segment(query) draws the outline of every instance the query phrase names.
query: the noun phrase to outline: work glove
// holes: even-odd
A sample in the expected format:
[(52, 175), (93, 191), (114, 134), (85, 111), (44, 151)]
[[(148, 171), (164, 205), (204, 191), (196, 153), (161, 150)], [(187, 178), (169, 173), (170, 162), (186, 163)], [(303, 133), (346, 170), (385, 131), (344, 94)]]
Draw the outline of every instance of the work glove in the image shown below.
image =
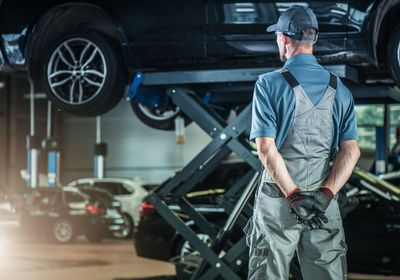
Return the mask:
[(314, 194), (310, 192), (302, 192), (297, 188), (289, 193), (286, 198), (291, 206), (291, 211), (294, 215), (294, 216), (298, 223), (302, 223), (307, 225), (311, 229), (319, 228), (324, 224), (321, 222), (327, 223), (328, 221), (327, 217), (324, 215), (324, 211), (319, 211), (319, 208), (314, 207), (316, 206), (314, 198)]
[(299, 219), (306, 220), (310, 219), (311, 218), (313, 213), (312, 210), (314, 206), (314, 202), (312, 197), (305, 195), (303, 195), (301, 191), (297, 188), (296, 188), (288, 194), (286, 198), (288, 201), (294, 213), (296, 213)]
[(330, 204), (334, 196), (333, 192), (329, 189), (325, 187), (320, 187), (314, 194), (315, 206), (316, 210), (324, 213)]
[(318, 207), (315, 198), (317, 196), (317, 192), (313, 191), (301, 191), (297, 188), (291, 192), (290, 192), (286, 198), (289, 202), (290, 206), (292, 207), (291, 211), (294, 217), (299, 224), (305, 224), (310, 230), (314, 229), (321, 228), (323, 224), (328, 222), (328, 219), (325, 215), (325, 209), (323, 209), (325, 200), (323, 199), (324, 195), (320, 195), (319, 200)]

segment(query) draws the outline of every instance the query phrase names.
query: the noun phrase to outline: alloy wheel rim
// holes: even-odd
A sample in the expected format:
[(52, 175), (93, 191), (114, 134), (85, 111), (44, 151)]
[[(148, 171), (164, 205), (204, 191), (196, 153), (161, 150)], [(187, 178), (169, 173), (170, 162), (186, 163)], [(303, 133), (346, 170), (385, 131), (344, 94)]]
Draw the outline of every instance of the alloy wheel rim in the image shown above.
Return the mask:
[(131, 226), (131, 222), (128, 217), (124, 215), (123, 220), (124, 220), (124, 224), (122, 225), (120, 230), (116, 232), (115, 232), (114, 236), (118, 238), (124, 238), (128, 237), (128, 236), (130, 232)]
[(397, 61), (399, 68), (400, 66), (400, 40), (397, 45)]
[[(180, 257), (184, 257), (185, 255), (192, 254), (200, 254), (196, 251), (195, 251), (188, 241), (186, 240), (183, 244), (180, 251)], [(210, 237), (206, 234), (202, 233), (198, 233), (197, 236), (199, 239), (209, 246), (210, 246), (211, 242), (211, 241)]]
[(104, 85), (107, 74), (107, 67), (104, 55), (98, 46), (89, 40), (82, 38), (72, 38), (61, 43), (54, 51), (50, 58), (47, 69), (47, 75), (48, 83), (54, 95), (62, 102), (71, 105), (82, 105), (94, 99), (100, 92)]
[(56, 223), (54, 231), (55, 231), (55, 236), (57, 240), (61, 242), (65, 242), (71, 239), (72, 234), (72, 230), (71, 225), (65, 222), (59, 222), (57, 223)]

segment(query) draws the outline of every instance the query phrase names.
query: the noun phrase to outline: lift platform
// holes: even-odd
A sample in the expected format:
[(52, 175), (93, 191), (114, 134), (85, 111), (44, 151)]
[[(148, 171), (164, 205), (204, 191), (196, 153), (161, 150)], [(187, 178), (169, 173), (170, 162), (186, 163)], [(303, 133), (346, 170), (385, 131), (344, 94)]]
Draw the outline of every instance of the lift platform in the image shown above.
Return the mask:
[[(231, 82), (251, 82), (256, 81), (259, 75), (277, 70), (276, 68), (266, 67), (260, 68), (251, 68), (229, 69), (199, 70), (178, 71), (160, 72), (148, 72), (143, 76), (142, 83), (143, 86), (166, 85), (183, 85), (205, 83), (205, 84)], [(324, 68), (340, 77), (346, 78), (354, 82), (358, 82), (357, 71), (353, 68), (347, 65), (328, 65)]]
[[(243, 82), (254, 83), (260, 74), (276, 70), (272, 68), (250, 68), (248, 69), (231, 69), (136, 73), (127, 98), (132, 102), (142, 102), (148, 106), (163, 106), (170, 101), (211, 137), (212, 141), (180, 171), (173, 177), (158, 187), (149, 199), (161, 216), (185, 239), (189, 242), (194, 249), (200, 253), (201, 261), (190, 274), (190, 279), (219, 279), (236, 280), (243, 279), (247, 269), (247, 256), (248, 252), (244, 235), (233, 242), (229, 235), (235, 226), (243, 229), (252, 214), (252, 207), (251, 199), (261, 176), (261, 165), (248, 139), (251, 120), (251, 106), (250, 102), (238, 112), (237, 117), (228, 123), (208, 105), (205, 100), (199, 97), (188, 85), (199, 84), (228, 83)], [(218, 228), (207, 220), (202, 214), (196, 211), (195, 206), (191, 204), (185, 195), (204, 179), (233, 152), (241, 159), (249, 164), (251, 168), (235, 185), (220, 196), (218, 202), (229, 217), (223, 226)], [(212, 241), (210, 247), (199, 239), (192, 226), (182, 220), (175, 211), (168, 207), (167, 201), (172, 201), (192, 221), (200, 232), (208, 235)], [(356, 70), (346, 65), (333, 65), (325, 67), (331, 72), (354, 83), (358, 83)], [(158, 86), (164, 87), (165, 91), (159, 92)]]

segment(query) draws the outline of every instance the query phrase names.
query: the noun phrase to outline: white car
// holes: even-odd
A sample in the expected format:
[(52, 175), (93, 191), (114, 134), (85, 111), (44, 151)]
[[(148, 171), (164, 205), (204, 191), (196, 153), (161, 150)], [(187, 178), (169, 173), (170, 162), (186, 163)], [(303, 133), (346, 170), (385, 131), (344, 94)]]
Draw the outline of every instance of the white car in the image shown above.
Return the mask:
[(79, 187), (92, 186), (109, 191), (113, 195), (115, 199), (121, 202), (125, 222), (127, 226), (120, 232), (115, 234), (115, 237), (121, 238), (125, 238), (131, 235), (133, 229), (138, 223), (140, 219), (139, 212), (143, 198), (149, 193), (144, 187), (144, 183), (140, 181), (122, 178), (80, 178), (69, 183), (67, 186)]

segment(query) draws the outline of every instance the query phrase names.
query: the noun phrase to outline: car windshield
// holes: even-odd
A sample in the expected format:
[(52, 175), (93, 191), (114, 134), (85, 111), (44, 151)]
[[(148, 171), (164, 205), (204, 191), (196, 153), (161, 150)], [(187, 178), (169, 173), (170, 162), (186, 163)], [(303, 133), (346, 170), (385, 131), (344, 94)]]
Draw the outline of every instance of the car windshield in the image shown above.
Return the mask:
[(65, 198), (68, 203), (82, 202), (89, 201), (90, 197), (87, 195), (81, 192), (68, 190), (64, 190)]
[(112, 195), (108, 192), (97, 188), (93, 188), (92, 186), (81, 187), (80, 189), (82, 192), (90, 196), (90, 201), (94, 202), (96, 201), (103, 205), (107, 207), (112, 205), (113, 199)]
[(58, 192), (59, 191), (51, 189), (43, 190), (45, 189), (41, 190), (34, 190), (29, 193), (26, 200), (26, 205), (37, 205), (35, 206), (42, 205), (49, 205), (53, 203), (56, 196)]
[(108, 191), (113, 195), (120, 195), (129, 194), (129, 193), (124, 187), (122, 183), (114, 182), (95, 182), (93, 185), (98, 188), (103, 189)]

